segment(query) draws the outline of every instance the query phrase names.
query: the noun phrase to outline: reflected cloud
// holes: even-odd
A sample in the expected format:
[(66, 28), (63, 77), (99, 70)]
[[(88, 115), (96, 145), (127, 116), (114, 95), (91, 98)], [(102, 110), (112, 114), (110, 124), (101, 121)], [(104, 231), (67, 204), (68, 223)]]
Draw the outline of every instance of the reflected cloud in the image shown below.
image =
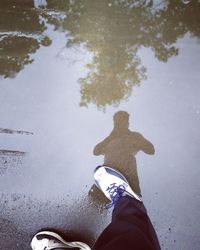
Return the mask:
[(118, 170), (125, 176), (133, 190), (139, 195), (141, 195), (141, 191), (139, 181), (137, 169), (136, 156), (139, 151), (141, 151), (147, 154), (153, 155), (155, 152), (153, 144), (143, 137), (143, 135), (137, 132), (131, 131), (129, 129), (129, 114), (124, 111), (120, 111), (115, 114), (113, 118), (114, 122), (114, 127), (109, 136), (105, 138), (105, 139), (95, 146), (93, 153), (97, 156), (102, 154), (104, 157), (104, 165), (109, 166)]

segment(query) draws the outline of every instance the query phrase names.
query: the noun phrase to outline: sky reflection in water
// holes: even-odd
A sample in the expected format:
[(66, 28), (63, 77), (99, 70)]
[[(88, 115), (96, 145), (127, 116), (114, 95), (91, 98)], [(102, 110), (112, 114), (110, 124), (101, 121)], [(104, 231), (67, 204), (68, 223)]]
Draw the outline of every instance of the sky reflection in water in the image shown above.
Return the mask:
[[(44, 226), (55, 226), (66, 229), (65, 217), (68, 229), (80, 232), (84, 231), (95, 238), (108, 221), (105, 213), (100, 215), (99, 204), (94, 202), (98, 193), (87, 196), (93, 183), (92, 174), (96, 165), (104, 163), (115, 166), (127, 174), (135, 168), (138, 185), (137, 192), (141, 192), (158, 231), (161, 242), (169, 249), (189, 249), (198, 245), (199, 233), (197, 220), (200, 216), (196, 208), (199, 207), (199, 136), (198, 129), (200, 125), (199, 116), (200, 105), (199, 68), (200, 1), (159, 1), (78, 1), (48, 1), (43, 5), (37, 3), (46, 1), (0, 1), (0, 66), (1, 84), (0, 99), (1, 103), (0, 114), (0, 150), (1, 177), (0, 187), (4, 196), (0, 207), (6, 220), (12, 215), (12, 225), (17, 225), (25, 231), (32, 233)], [(130, 115), (130, 130), (116, 130), (112, 125), (113, 115), (119, 110), (126, 110)], [(138, 153), (136, 170), (136, 159), (130, 156), (137, 153), (137, 145), (130, 139), (135, 129), (147, 139), (150, 151), (146, 150), (148, 154)], [(94, 157), (91, 150), (111, 132), (111, 140), (105, 149), (101, 143), (94, 152), (103, 156)], [(46, 206), (53, 217), (49, 217), (45, 212)], [(148, 156), (149, 152), (153, 154), (152, 143), (155, 147), (155, 155)], [(74, 223), (81, 215), (82, 219), (78, 224)], [(126, 157), (118, 157), (121, 150)], [(123, 125), (126, 119), (122, 118), (119, 123)], [(88, 216), (92, 217), (92, 222), (88, 221)], [(13, 192), (18, 192), (12, 199)], [(169, 228), (174, 233), (169, 235)], [(42, 210), (43, 214), (37, 219)], [(129, 166), (134, 167), (127, 171)], [(25, 223), (21, 220), (26, 217)]]
[(143, 80), (147, 79), (147, 69), (142, 65), (142, 61), (138, 53), (139, 49), (143, 47), (151, 49), (158, 61), (167, 62), (170, 57), (178, 56), (179, 51), (175, 44), (177, 40), (189, 32), (193, 36), (199, 39), (200, 33), (200, 18), (199, 13), (200, 9), (200, 5), (198, 1), (191, 1), (188, 5), (183, 1), (162, 1), (162, 4), (152, 1), (107, 1), (80, 0), (76, 1), (49, 1), (43, 6), (35, 7), (33, 2), (29, 2), (21, 4), (14, 1), (3, 1), (0, 3), (1, 7), (0, 48), (1, 46), (0, 63), (0, 73), (4, 78), (11, 77), (15, 77), (26, 65), (34, 62), (34, 55), (41, 46), (50, 46), (53, 40), (46, 34), (50, 23), (56, 31), (66, 32), (66, 47), (73, 49), (81, 46), (86, 50), (92, 53), (92, 60), (84, 66), (87, 68), (87, 74), (79, 79), (80, 87), (80, 106), (86, 106), (91, 103), (95, 104), (99, 108), (104, 108), (108, 105), (117, 105), (123, 100), (127, 99), (131, 94), (134, 86), (139, 86)]

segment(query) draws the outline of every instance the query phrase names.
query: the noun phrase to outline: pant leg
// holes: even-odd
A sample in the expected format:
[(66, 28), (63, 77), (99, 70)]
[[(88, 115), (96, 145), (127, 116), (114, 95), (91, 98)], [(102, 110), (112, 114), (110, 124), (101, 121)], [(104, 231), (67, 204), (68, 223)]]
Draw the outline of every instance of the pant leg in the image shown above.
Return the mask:
[(99, 237), (92, 250), (160, 250), (159, 243), (155, 231), (149, 218), (146, 210), (142, 202), (137, 201), (136, 199), (128, 196), (124, 196), (115, 206), (112, 216), (112, 221), (109, 226), (105, 229)]

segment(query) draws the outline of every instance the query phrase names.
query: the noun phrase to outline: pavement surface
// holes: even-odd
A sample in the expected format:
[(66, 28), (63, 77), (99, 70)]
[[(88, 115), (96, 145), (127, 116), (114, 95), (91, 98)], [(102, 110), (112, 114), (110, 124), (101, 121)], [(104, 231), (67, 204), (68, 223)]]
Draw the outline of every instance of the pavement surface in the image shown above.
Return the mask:
[[(200, 199), (199, 165), (200, 159), (200, 75), (200, 39), (199, 19), (200, 3), (196, 1), (155, 1), (151, 2), (123, 1), (42, 1), (14, 0), (0, 2), (0, 119), (0, 250), (30, 250), (30, 241), (33, 234), (39, 230), (46, 228), (52, 228), (64, 234), (68, 240), (78, 239), (92, 245), (100, 233), (111, 220), (111, 211), (102, 207), (107, 201), (94, 185), (93, 172), (96, 166), (104, 163), (122, 171), (135, 191), (142, 194), (145, 205), (157, 232), (162, 249), (179, 250), (198, 250), (200, 245), (199, 211)], [(127, 113), (118, 113), (122, 110)]]

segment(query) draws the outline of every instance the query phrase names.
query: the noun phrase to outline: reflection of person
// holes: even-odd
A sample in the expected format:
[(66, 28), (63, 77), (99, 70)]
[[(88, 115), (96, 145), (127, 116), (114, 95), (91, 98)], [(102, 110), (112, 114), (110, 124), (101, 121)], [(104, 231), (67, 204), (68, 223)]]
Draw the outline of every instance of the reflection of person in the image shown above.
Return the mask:
[(138, 152), (142, 151), (147, 154), (154, 154), (155, 150), (154, 151), (154, 146), (139, 133), (137, 132), (133, 132), (129, 130), (129, 114), (124, 111), (118, 111), (114, 116), (114, 127), (110, 135), (101, 142), (95, 146), (94, 151), (94, 155), (104, 155), (104, 165), (111, 166), (115, 166), (115, 168), (123, 173), (129, 182), (133, 190), (139, 195), (141, 195), (141, 193), (138, 176), (137, 169), (136, 159), (135, 157)]
[[(92, 248), (94, 250), (130, 250), (134, 249), (139, 250), (159, 250), (160, 248), (156, 234), (141, 199), (130, 187), (124, 176), (119, 172), (109, 167), (104, 166), (100, 166), (95, 169), (94, 176), (96, 184), (98, 187), (111, 202), (109, 207), (114, 206), (112, 221), (108, 227), (104, 230)], [(52, 231), (41, 231), (34, 236), (31, 242), (31, 246), (33, 250), (44, 250), (72, 248), (87, 250), (91, 250), (91, 248), (86, 244), (82, 242), (67, 242), (58, 234)]]

